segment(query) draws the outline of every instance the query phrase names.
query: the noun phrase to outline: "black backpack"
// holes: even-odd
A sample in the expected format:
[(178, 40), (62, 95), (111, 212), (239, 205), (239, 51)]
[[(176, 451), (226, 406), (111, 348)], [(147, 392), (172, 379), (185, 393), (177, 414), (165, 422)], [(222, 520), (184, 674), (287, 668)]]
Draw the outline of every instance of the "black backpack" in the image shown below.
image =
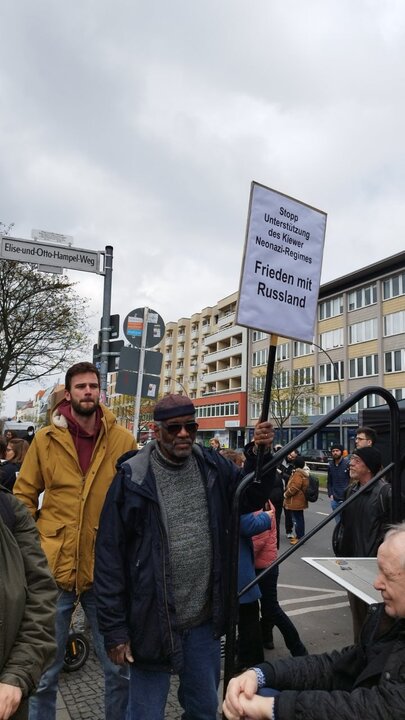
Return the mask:
[(319, 481), (316, 476), (310, 473), (308, 485), (305, 491), (305, 496), (307, 501), (312, 503), (318, 501), (319, 491)]

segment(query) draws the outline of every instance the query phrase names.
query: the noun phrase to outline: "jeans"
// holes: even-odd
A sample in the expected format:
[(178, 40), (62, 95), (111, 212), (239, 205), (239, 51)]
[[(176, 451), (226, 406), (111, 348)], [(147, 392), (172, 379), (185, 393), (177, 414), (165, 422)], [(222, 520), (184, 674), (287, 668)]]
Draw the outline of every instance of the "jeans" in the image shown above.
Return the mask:
[(292, 510), (292, 514), (295, 527), (296, 538), (300, 539), (304, 536), (305, 532), (304, 511), (302, 510)]
[[(292, 655), (301, 655), (305, 653), (305, 648), (293, 623), (283, 610), (279, 604), (277, 594), (277, 584), (279, 572), (278, 565), (270, 570), (268, 574), (263, 579), (259, 581), (259, 585), (262, 596), (260, 600), (262, 621), (264, 627), (272, 628), (275, 625), (281, 633), (284, 639), (286, 646), (290, 651)], [(256, 575), (260, 574), (261, 570), (256, 569)]]
[[(218, 701), (218, 688), (220, 676), (220, 639), (214, 639), (212, 623), (205, 623), (182, 633), (182, 645), (184, 657), (184, 668), (179, 674), (179, 682), (178, 699), (184, 711), (182, 716), (183, 720), (216, 720)], [(128, 720), (164, 720), (166, 703), (170, 685), (170, 672), (150, 671), (143, 671), (131, 665), (130, 670), (129, 715)]]
[[(332, 499), (330, 502), (332, 511), (333, 511), (342, 504), (343, 500), (338, 500)], [(335, 523), (339, 523), (342, 515), (338, 514), (334, 517)]]
[[(30, 700), (29, 720), (55, 720), (56, 712), (56, 698), (59, 672), (62, 668), (74, 604), (77, 599), (76, 591), (66, 591), (60, 590), (57, 601), (56, 626), (57, 653), (54, 662), (41, 677), (36, 693)], [(103, 667), (105, 678), (105, 714), (106, 720), (125, 720), (128, 703), (128, 695), (129, 687), (127, 666), (116, 666), (109, 660), (104, 647), (104, 641), (98, 629), (95, 600), (93, 590), (88, 590), (80, 595), (81, 604), (91, 628), (95, 651)]]

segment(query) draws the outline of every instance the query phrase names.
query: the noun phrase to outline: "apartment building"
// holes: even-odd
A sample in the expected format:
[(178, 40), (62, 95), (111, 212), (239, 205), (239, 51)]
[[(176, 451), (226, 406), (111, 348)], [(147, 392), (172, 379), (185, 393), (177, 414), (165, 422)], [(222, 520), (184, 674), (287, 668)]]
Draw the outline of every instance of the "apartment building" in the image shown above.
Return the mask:
[[(401, 253), (322, 285), (319, 294), (317, 326), (313, 344), (279, 338), (276, 357), (282, 364), (287, 388), (293, 382), (312, 384), (317, 392), (303, 398), (299, 414), (292, 415), (285, 426), (283, 440), (290, 439), (300, 433), (307, 425), (337, 406), (354, 392), (367, 386), (376, 385), (389, 389), (397, 400), (405, 398), (405, 253)], [(347, 448), (352, 448), (360, 409), (380, 405), (384, 401), (377, 395), (370, 394), (361, 400), (331, 426), (319, 433), (313, 442), (315, 447), (328, 448), (332, 442), (341, 440)], [(251, 372), (267, 362), (266, 342), (262, 339), (253, 343)], [(260, 408), (258, 402), (249, 404), (248, 424), (252, 426), (259, 416)], [(259, 364), (256, 358), (262, 353)]]
[(208, 307), (188, 318), (181, 318), (177, 323), (171, 322), (166, 325), (165, 337), (160, 346), (163, 357), (161, 383), (162, 393), (176, 392), (188, 394), (194, 401), (196, 406), (199, 425), (199, 439), (204, 442), (215, 435), (223, 445), (235, 447), (243, 446), (245, 429), (247, 421), (247, 368), (248, 364), (247, 347), (248, 330), (234, 324), (237, 296), (237, 292), (217, 302), (214, 307)]
[[(366, 386), (379, 385), (389, 389), (397, 399), (405, 399), (405, 253), (400, 253), (320, 286), (317, 326), (313, 344), (279, 337), (276, 355), (280, 384), (286, 390), (297, 385), (306, 385), (314, 390), (300, 397), (297, 411), (285, 421), (281, 438), (285, 441), (292, 438), (355, 391)], [(240, 447), (251, 437), (253, 427), (261, 412), (261, 396), (268, 356), (269, 338), (265, 333), (240, 327), (234, 324), (237, 297), (235, 293), (191, 317), (167, 324), (165, 337), (160, 347), (164, 357), (161, 382), (162, 393), (184, 392), (194, 399), (200, 426), (199, 439), (204, 442), (215, 434), (225, 446)], [(347, 448), (352, 448), (358, 412), (362, 407), (371, 407), (383, 403), (379, 396), (369, 395), (314, 439), (313, 446), (328, 448), (332, 442), (341, 439)]]

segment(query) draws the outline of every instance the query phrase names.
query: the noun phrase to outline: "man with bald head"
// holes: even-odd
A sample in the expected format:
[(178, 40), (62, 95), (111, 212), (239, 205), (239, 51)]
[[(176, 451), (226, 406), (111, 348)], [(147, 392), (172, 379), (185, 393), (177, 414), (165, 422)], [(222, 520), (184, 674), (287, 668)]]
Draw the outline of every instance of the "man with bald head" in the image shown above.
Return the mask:
[(223, 707), (225, 716), (230, 720), (271, 720), (290, 720), (294, 718), (301, 720), (324, 720), (329, 717), (335, 720), (404, 720), (405, 714), (405, 522), (391, 527), (378, 551), (378, 573), (373, 586), (381, 592), (383, 602), (372, 606), (361, 632), (359, 644), (329, 653), (295, 658), (282, 659), (258, 665), (230, 681)]

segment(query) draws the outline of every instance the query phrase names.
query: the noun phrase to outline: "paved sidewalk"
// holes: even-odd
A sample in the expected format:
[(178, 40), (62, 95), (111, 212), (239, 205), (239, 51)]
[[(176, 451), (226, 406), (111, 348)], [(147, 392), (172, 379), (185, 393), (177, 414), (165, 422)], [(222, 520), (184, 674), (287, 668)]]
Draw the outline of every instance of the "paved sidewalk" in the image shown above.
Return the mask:
[[(104, 720), (104, 679), (100, 664), (92, 648), (89, 657), (82, 669), (69, 673), (62, 672), (60, 676), (56, 720)], [(166, 720), (178, 720), (181, 716), (181, 709), (177, 700), (177, 680), (173, 677), (165, 715)]]

